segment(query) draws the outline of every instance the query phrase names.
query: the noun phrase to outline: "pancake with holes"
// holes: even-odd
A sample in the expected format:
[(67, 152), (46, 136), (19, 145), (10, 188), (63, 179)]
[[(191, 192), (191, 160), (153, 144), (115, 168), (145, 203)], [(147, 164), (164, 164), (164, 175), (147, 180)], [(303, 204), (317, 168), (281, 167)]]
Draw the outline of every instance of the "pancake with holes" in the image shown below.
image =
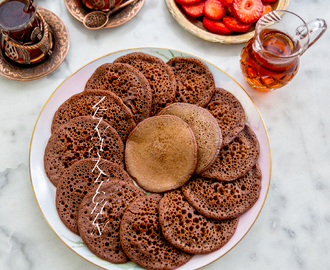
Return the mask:
[(215, 93), (210, 102), (206, 107), (210, 112), (217, 120), (221, 129), (223, 137), (223, 145), (227, 145), (244, 129), (245, 123), (245, 113), (243, 107), (239, 101), (234, 95), (227, 91), (221, 88), (216, 88)]
[(119, 232), (121, 219), (123, 214), (130, 203), (137, 198), (145, 194), (139, 188), (132, 184), (119, 180), (115, 180), (113, 181), (104, 182), (96, 186), (87, 193), (80, 204), (78, 215), (78, 228), (80, 236), (90, 251), (100, 258), (113, 263), (125, 263), (129, 260), (122, 249), (120, 243), (120, 239)]
[(259, 198), (261, 187), (261, 171), (257, 163), (247, 174), (233, 181), (227, 182), (219, 181), (212, 179), (197, 176), (192, 178), (182, 187), (182, 191), (185, 197), (194, 208), (200, 213), (206, 217), (219, 220), (230, 219), (238, 217), (251, 208)]
[(115, 128), (124, 142), (128, 135), (135, 126), (132, 113), (130, 110), (117, 95), (108, 91), (94, 90), (88, 90), (72, 96), (61, 105), (57, 110), (54, 115), (51, 128), (52, 134), (59, 127), (67, 122), (71, 119), (80, 116), (92, 116), (98, 119), (102, 118)]
[(98, 67), (86, 83), (85, 90), (95, 89), (98, 90), (106, 90), (114, 93), (120, 97), (128, 108), (130, 109), (134, 116), (134, 121), (137, 123), (150, 116), (152, 101), (152, 93), (148, 81), (141, 72), (129, 65), (120, 63), (107, 63)]
[(187, 182), (195, 170), (197, 162), (197, 146), (195, 137), (190, 127), (183, 120), (178, 117), (170, 115), (161, 115), (148, 118), (138, 124), (127, 139), (125, 150), (125, 163), (127, 171), (140, 187), (148, 191), (158, 193), (163, 192), (181, 187), (186, 182)]
[(215, 84), (213, 76), (211, 72), (205, 64), (201, 61), (195, 58), (189, 57), (174, 57), (167, 62), (174, 72), (177, 83), (177, 86), (175, 102), (182, 102), (194, 104), (203, 107), (207, 105), (211, 99), (215, 91)]
[(159, 114), (162, 115), (172, 115), (180, 117), (183, 120), (190, 126), (195, 136), (197, 144), (197, 165), (195, 170), (195, 174), (199, 174), (210, 167), (218, 155), (219, 152), (222, 145), (222, 136), (220, 128), (216, 120), (209, 111), (199, 106), (187, 103), (173, 103), (162, 110)]
[(175, 96), (176, 86), (176, 82), (174, 74), (170, 67), (166, 65), (164, 61), (157, 57), (147, 54), (139, 52), (127, 54), (118, 58), (113, 62), (118, 63), (125, 63), (130, 65), (139, 70), (147, 79), (150, 85), (152, 92), (152, 110), (151, 115), (154, 115), (167, 105), (173, 102)]
[(77, 225), (78, 215), (78, 209), (81, 202), (86, 193), (96, 185), (100, 184), (102, 182), (106, 182), (112, 180), (121, 180), (129, 183), (133, 183), (133, 181), (125, 170), (117, 164), (106, 160), (95, 158), (90, 158), (86, 159), (83, 159), (76, 162), (67, 169), (65, 171), (61, 177), (56, 189), (56, 206), (59, 217), (67, 228), (75, 234), (79, 234)]
[(117, 131), (106, 122), (102, 120), (94, 119), (90, 116), (80, 116), (72, 119), (56, 130), (50, 137), (46, 146), (44, 156), (44, 166), (47, 176), (52, 183), (56, 186), (65, 170), (77, 161), (86, 158), (101, 158), (106, 159), (119, 165), (124, 167), (124, 145)]
[(151, 194), (153, 195), (143, 196), (138, 198), (130, 204), (123, 216), (120, 227), (120, 237), (121, 245), (124, 251), (129, 258), (138, 265), (149, 270), (156, 270), (161, 269), (168, 270), (177, 268), (189, 261), (192, 255), (181, 251), (168, 243), (162, 234), (159, 222), (159, 213), (158, 209), (159, 203), (162, 197), (160, 194)]
[(177, 248), (191, 254), (206, 254), (218, 250), (228, 242), (235, 232), (238, 223), (238, 219), (222, 220), (223, 221), (218, 220), (208, 219), (196, 211), (187, 201), (180, 190), (175, 190), (165, 194), (161, 200), (159, 206), (159, 220), (163, 234), (167, 241)]
[(223, 147), (220, 151), (218, 156), (210, 168), (202, 173), (201, 176), (209, 178), (216, 179), (220, 181), (232, 181), (237, 179), (245, 175), (257, 162), (259, 156), (260, 148), (258, 140), (255, 134), (251, 128), (246, 125), (245, 127), (238, 135), (230, 144)]

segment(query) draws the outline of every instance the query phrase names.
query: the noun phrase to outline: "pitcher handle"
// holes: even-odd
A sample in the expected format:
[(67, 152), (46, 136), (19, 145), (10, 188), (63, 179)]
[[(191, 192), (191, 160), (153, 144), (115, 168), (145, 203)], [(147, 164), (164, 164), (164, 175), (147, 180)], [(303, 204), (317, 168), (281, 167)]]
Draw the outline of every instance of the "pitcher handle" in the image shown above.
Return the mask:
[(325, 20), (318, 18), (314, 20), (307, 23), (307, 25), (309, 32), (310, 36), (310, 40), (309, 44), (307, 48), (311, 47), (319, 38), (323, 35), (327, 28), (327, 24)]

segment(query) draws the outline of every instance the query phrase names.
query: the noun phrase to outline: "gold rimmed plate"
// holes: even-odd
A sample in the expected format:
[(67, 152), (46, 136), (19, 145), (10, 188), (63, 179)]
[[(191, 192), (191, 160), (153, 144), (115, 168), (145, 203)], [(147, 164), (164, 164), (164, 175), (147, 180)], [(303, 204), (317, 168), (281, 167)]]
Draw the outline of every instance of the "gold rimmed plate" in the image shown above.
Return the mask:
[(13, 80), (24, 81), (28, 81), (38, 79), (43, 77), (49, 74), (59, 67), (64, 60), (69, 50), (70, 44), (70, 39), (69, 32), (66, 25), (61, 19), (61, 18), (51, 11), (47, 9), (42, 7), (38, 7), (38, 11), (43, 17), (48, 24), (52, 31), (54, 35), (54, 46), (52, 54), (46, 60), (39, 64), (29, 67), (19, 67), (12, 64), (7, 61), (4, 57), (2, 53), (0, 53), (0, 75), (8, 78)]
[(241, 103), (245, 111), (247, 124), (252, 128), (258, 138), (260, 145), (260, 155), (258, 160), (262, 173), (262, 185), (259, 198), (255, 205), (240, 217), (237, 229), (235, 233), (228, 243), (218, 250), (209, 254), (201, 255), (196, 255), (187, 263), (179, 268), (180, 270), (189, 269), (198, 269), (218, 259), (235, 247), (238, 242), (242, 240), (257, 219), (266, 199), (270, 183), (271, 171), (271, 153), (269, 140), (265, 125), (254, 103), (244, 89), (232, 78), (219, 68), (203, 59), (185, 52), (164, 48), (145, 47), (124, 50), (111, 53), (95, 60), (82, 67), (65, 80), (53, 93), (45, 105), (39, 116), (35, 126), (31, 141), (29, 162), (31, 183), (36, 200), (43, 215), (49, 225), (59, 238), (72, 250), (88, 261), (104, 269), (119, 270), (132, 270), (143, 269), (130, 262), (123, 264), (113, 264), (99, 258), (92, 254), (82, 241), (81, 237), (71, 232), (61, 221), (56, 210), (55, 201), (56, 189), (46, 176), (43, 159), (46, 145), (51, 134), (51, 126), (53, 115), (61, 104), (70, 97), (75, 94), (84, 90), (85, 84), (89, 78), (99, 66), (105, 63), (110, 63), (119, 57), (129, 53), (138, 52), (146, 53), (157, 57), (166, 62), (173, 57), (178, 56), (183, 56), (194, 57), (204, 62), (213, 74), (215, 81), (217, 87), (221, 87), (231, 92)]
[[(111, 28), (119, 26), (129, 21), (135, 17), (139, 12), (144, 4), (145, 0), (137, 0), (123, 8), (109, 17), (109, 20), (107, 24), (104, 28)], [(90, 11), (83, 7), (82, 3), (78, 0), (64, 0), (65, 5), (70, 14), (76, 19), (80, 22), (82, 23), (84, 18)]]
[[(187, 15), (186, 14), (180, 5), (175, 2), (175, 0), (165, 0), (167, 7), (169, 11), (173, 17), (182, 28), (194, 35), (202, 39), (212, 42), (216, 42), (224, 44), (238, 44), (247, 42), (251, 38), (253, 37), (254, 33), (254, 26), (246, 33), (239, 34), (221, 35), (215, 34), (210, 32), (204, 27), (201, 18), (193, 18)], [(289, 0), (279, 0), (270, 6), (275, 10), (286, 10), (289, 4)]]

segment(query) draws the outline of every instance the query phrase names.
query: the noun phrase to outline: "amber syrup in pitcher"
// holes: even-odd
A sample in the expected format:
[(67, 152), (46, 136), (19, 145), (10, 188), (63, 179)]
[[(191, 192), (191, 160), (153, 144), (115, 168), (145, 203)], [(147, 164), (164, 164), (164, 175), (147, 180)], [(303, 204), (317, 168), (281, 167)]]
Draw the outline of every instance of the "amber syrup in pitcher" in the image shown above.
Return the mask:
[(242, 50), (241, 55), (240, 65), (244, 76), (250, 85), (258, 90), (266, 91), (278, 88), (285, 85), (295, 76), (298, 71), (299, 63), (300, 62), (299, 57), (285, 58), (291, 55), (294, 49), (294, 42), (289, 36), (277, 30), (269, 29), (263, 29), (260, 35), (261, 43), (264, 49), (261, 53), (254, 51), (253, 46), (254, 38), (250, 39)]
[[(14, 0), (10, 1), (3, 2), (0, 6), (0, 24), (5, 30), (6, 28), (11, 29), (18, 28), (23, 25), (27, 23), (35, 13), (35, 9), (32, 5), (27, 11), (26, 8), (28, 1), (20, 0)], [(34, 27), (39, 26), (39, 22), (37, 18), (28, 25), (23, 29), (17, 31), (13, 30), (14, 31), (9, 31), (9, 36), (22, 44), (30, 41), (30, 37)]]

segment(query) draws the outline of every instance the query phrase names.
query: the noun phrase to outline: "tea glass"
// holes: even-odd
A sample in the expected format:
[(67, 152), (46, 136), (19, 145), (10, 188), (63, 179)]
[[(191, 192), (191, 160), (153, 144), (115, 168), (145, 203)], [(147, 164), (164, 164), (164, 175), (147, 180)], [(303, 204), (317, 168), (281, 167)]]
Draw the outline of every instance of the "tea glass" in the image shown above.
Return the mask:
[(248, 84), (257, 90), (262, 91), (274, 90), (284, 86), (290, 82), (298, 72), (300, 61), (300, 56), (323, 35), (327, 28), (326, 20), (320, 19), (315, 19), (311, 22), (307, 23), (297, 15), (289, 11), (280, 10), (276, 10), (266, 14), (260, 18), (256, 25), (254, 37), (249, 40), (241, 52), (240, 66), (243, 74)]
[(91, 10), (108, 11), (116, 7), (121, 4), (122, 0), (81, 0), (82, 4), (87, 8)]
[(15, 64), (21, 66), (29, 66), (41, 62), (48, 56), (52, 54), (53, 42), (53, 36), (49, 27), (49, 26), (37, 10), (38, 2), (37, 0), (0, 0), (0, 28), (1, 32), (0, 45), (1, 51), (6, 59)]

